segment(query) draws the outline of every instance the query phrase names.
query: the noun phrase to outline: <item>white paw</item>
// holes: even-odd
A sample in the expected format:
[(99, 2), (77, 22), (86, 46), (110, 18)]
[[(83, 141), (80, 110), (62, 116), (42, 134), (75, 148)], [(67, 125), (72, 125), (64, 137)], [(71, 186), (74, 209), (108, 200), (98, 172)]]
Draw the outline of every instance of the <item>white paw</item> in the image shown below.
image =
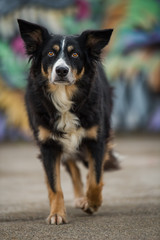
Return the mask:
[(91, 214), (95, 212), (95, 209), (90, 206), (89, 205), (87, 198), (83, 197), (81, 198), (79, 198), (75, 199), (75, 206), (78, 208), (80, 208), (85, 212), (89, 214)]
[(81, 208), (81, 204), (84, 198), (85, 197), (79, 197), (81, 198), (76, 198), (74, 202), (74, 204), (76, 208)]
[(66, 217), (63, 217), (57, 214), (53, 214), (55, 215), (51, 215), (47, 218), (47, 222), (52, 225), (59, 225), (67, 223), (66, 219), (64, 218)]

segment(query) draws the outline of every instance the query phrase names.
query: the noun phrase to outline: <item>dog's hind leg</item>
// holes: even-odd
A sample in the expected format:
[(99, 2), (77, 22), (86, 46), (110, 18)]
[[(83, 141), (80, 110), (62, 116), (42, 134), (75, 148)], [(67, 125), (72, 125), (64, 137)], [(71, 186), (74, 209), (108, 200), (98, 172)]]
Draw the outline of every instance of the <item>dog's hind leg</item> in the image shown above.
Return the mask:
[(60, 162), (61, 152), (59, 146), (52, 140), (50, 140), (45, 143), (41, 144), (40, 148), (41, 150), (43, 165), (45, 170), (46, 176), (46, 180), (48, 189), (48, 193), (50, 204), (50, 214), (47, 220), (49, 224), (57, 224), (57, 225), (61, 224), (66, 223), (66, 210), (65, 210), (63, 194), (60, 181)]
[(104, 161), (104, 171), (106, 171), (119, 170), (120, 168), (119, 156), (120, 156), (119, 154), (115, 152), (114, 148), (113, 139), (113, 132), (111, 131), (109, 139), (107, 142), (106, 147), (107, 150), (105, 154)]
[(83, 184), (82, 182), (80, 170), (77, 165), (75, 161), (76, 160), (69, 159), (65, 161), (64, 164), (69, 174), (70, 174), (73, 186), (74, 193), (75, 199), (75, 206), (78, 207), (79, 205), (79, 201), (84, 197)]
[(97, 211), (100, 206), (101, 206), (102, 200), (103, 176), (103, 162), (104, 156), (105, 146), (106, 145), (101, 142), (93, 141), (92, 140), (88, 142), (88, 156), (89, 170), (87, 180), (87, 189), (85, 197), (81, 200), (79, 204), (79, 208), (80, 208), (87, 213), (93, 214), (92, 213), (96, 211)]

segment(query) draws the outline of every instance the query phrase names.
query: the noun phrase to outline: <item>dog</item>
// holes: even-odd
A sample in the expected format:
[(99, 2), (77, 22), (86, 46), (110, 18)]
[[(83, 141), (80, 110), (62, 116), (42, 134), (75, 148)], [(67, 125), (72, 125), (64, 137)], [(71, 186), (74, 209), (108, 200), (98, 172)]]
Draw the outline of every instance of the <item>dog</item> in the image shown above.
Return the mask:
[[(34, 136), (40, 150), (41, 158), (45, 173), (50, 205), (50, 213), (48, 219), (48, 224), (62, 224), (67, 222), (64, 200), (60, 179), (60, 164), (62, 161), (72, 178), (76, 207), (80, 208), (85, 212), (91, 214), (98, 210), (102, 203), (103, 171), (106, 166), (112, 164), (116, 167), (117, 161), (113, 153), (111, 144), (112, 140), (111, 122), (112, 100), (112, 90), (107, 81), (101, 62), (100, 58), (102, 50), (109, 42), (113, 29), (95, 30), (86, 30), (79, 35), (67, 36), (54, 34), (50, 34), (46, 28), (20, 19), (18, 19), (20, 33), (25, 45), (26, 52), (29, 57), (31, 64), (25, 98), (26, 106), (30, 125)], [(81, 160), (88, 167), (87, 186), (86, 194), (84, 194), (80, 171), (76, 162), (77, 159)]]

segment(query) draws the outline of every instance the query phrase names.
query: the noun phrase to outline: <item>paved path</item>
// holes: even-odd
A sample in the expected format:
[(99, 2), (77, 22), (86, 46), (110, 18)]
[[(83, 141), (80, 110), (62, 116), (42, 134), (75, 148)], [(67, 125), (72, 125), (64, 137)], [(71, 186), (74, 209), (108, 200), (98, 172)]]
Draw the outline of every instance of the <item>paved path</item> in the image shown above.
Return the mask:
[[(44, 220), (47, 216), (49, 212), (47, 193), (44, 182), (44, 176), (40, 161), (36, 157), (38, 154), (38, 148), (32, 144), (23, 144), (19, 143), (9, 144), (0, 144), (0, 240), (52, 240), (56, 239), (61, 240), (70, 240), (74, 239), (85, 240), (115, 240), (160, 240), (160, 136), (145, 136), (123, 137), (125, 136), (116, 138), (116, 148), (124, 157), (121, 164), (122, 168), (120, 171), (105, 173), (103, 196), (104, 200), (103, 205), (97, 213), (92, 216), (88, 216), (80, 210), (73, 207), (73, 196), (71, 182), (67, 173), (62, 169), (62, 183), (67, 209), (69, 224), (58, 226), (47, 225)], [(87, 172), (82, 166), (84, 178)]]

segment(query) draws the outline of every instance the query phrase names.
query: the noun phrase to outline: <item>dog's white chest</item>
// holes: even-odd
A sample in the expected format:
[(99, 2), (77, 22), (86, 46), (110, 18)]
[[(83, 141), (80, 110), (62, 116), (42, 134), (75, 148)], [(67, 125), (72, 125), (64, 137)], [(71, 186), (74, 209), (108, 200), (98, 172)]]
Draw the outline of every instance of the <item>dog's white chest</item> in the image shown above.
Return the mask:
[(65, 152), (70, 153), (72, 153), (76, 151), (81, 141), (84, 136), (85, 132), (83, 128), (79, 127), (79, 121), (77, 117), (73, 114), (69, 112), (64, 112), (66, 113), (62, 113), (58, 121), (57, 122), (57, 129), (65, 133), (64, 136), (57, 139), (63, 146)]
[(77, 116), (69, 111), (70, 110), (72, 105), (72, 101), (69, 100), (64, 86), (60, 86), (52, 95), (52, 101), (59, 113), (59, 117), (56, 123), (57, 130), (61, 131), (65, 133), (63, 137), (57, 137), (53, 135), (52, 138), (58, 141), (62, 144), (63, 148), (66, 153), (72, 153), (76, 152), (76, 151), (82, 140), (82, 139), (85, 135), (85, 130), (81, 127), (80, 126), (79, 120)]

